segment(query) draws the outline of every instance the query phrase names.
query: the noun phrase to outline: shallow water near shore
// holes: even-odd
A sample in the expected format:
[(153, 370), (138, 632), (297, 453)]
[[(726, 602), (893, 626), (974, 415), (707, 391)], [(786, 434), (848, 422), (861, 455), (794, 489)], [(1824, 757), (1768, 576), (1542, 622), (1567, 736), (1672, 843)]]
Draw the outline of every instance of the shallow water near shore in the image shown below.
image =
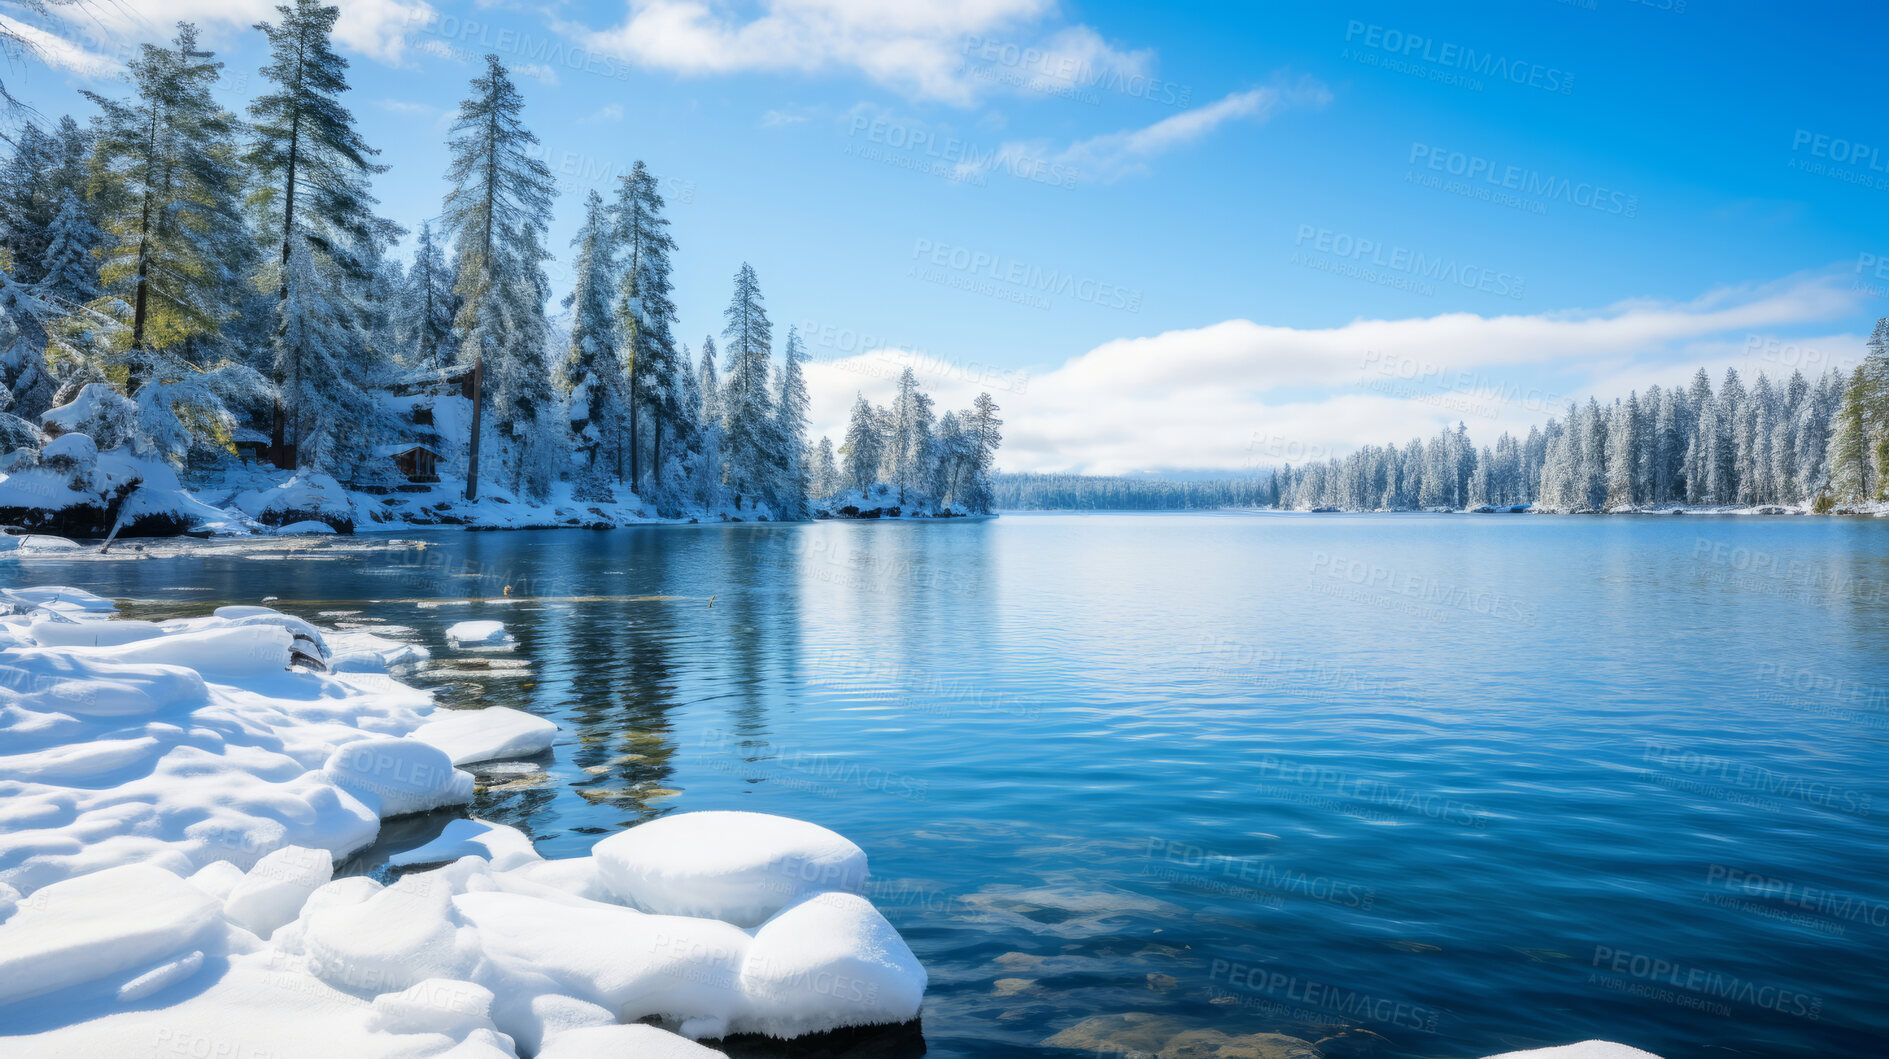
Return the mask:
[[(518, 705), (565, 727), (549, 757), (487, 770), (474, 814), (525, 829), (547, 857), (581, 854), (601, 837), (661, 813), (740, 807), (831, 826), (869, 852), (873, 897), (930, 971), (923, 1042), (929, 1056), (1019, 1055), (1086, 1017), (1144, 1011), (1189, 1029), (1292, 1034), (1340, 1056), (1463, 1056), (1605, 1036), (1665, 1055), (1881, 1055), (1889, 1033), (1889, 523), (1849, 518), (1204, 515), (1016, 515), (980, 522), (651, 527), (602, 532), (437, 533), (299, 545), (159, 544), (106, 561), (0, 559), (7, 583), (67, 583), (130, 601), (140, 618), (263, 600), (323, 625), (358, 623), (429, 646), (432, 663), (407, 677), (454, 705)], [(518, 642), (510, 651), (449, 647), (443, 630), (472, 617), (501, 619)], [(389, 826), (377, 856), (424, 841), (424, 820)]]

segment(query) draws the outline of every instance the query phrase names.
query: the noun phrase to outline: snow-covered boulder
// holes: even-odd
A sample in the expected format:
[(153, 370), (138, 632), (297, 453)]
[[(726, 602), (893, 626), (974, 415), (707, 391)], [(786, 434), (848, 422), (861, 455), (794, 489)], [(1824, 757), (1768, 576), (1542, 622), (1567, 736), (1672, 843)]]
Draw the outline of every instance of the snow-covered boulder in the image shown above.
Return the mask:
[(99, 448), (109, 449), (130, 443), (136, 431), (138, 412), (136, 404), (107, 383), (95, 382), (84, 385), (71, 401), (43, 412), (40, 419), (48, 434), (60, 435), (83, 434), (97, 443)]
[(472, 775), (456, 769), (444, 751), (416, 739), (385, 737), (364, 739), (336, 749), (323, 768), (325, 778), (386, 818), (470, 803), (475, 789)]
[(596, 1059), (607, 1056), (633, 1056), (637, 1059), (727, 1059), (726, 1054), (654, 1026), (637, 1024), (588, 1027), (569, 1031), (553, 1037), (538, 1054), (538, 1059)]
[(502, 622), (494, 620), (469, 620), (456, 623), (446, 630), (446, 638), (454, 647), (482, 647), (499, 646), (510, 643), (512, 639)]
[(555, 723), (517, 709), (493, 706), (475, 710), (441, 710), (427, 723), (413, 733), (413, 737), (444, 750), (454, 765), (532, 756), (550, 748), (559, 728)]
[(865, 854), (856, 844), (819, 825), (783, 817), (741, 811), (706, 811), (665, 816), (604, 839), (592, 849), (606, 884), (622, 900), (651, 913), (716, 918), (745, 927), (754, 927), (806, 895), (827, 891), (861, 892), (868, 874)]
[(0, 522), (69, 538), (103, 538), (114, 533), (125, 538), (174, 536), (188, 532), (247, 532), (243, 520), (197, 499), (181, 486), (174, 469), (160, 460), (141, 458), (124, 449), (99, 450), (89, 435), (70, 432), (48, 443), (35, 465), (0, 477)]
[(505, 871), (544, 860), (533, 847), (529, 838), (515, 828), (476, 819), (460, 819), (449, 822), (437, 838), (416, 848), (395, 854), (387, 859), (393, 867), (423, 866), (454, 862), (466, 856), (479, 857), (489, 862), (495, 871)]
[(277, 485), (240, 494), (234, 500), (235, 506), (262, 524), (273, 527), (292, 526), (305, 521), (319, 521), (339, 533), (348, 534), (354, 531), (354, 510), (346, 491), (335, 479), (327, 475), (304, 471)]
[(146, 865), (124, 865), (50, 885), (31, 895), (0, 927), (0, 1006), (83, 983), (134, 972), (187, 952), (201, 933), (219, 919), (219, 902), (170, 872)]
[(66, 472), (89, 468), (96, 464), (99, 450), (92, 438), (85, 434), (75, 432), (62, 435), (46, 444), (40, 452), (40, 464), (55, 470)]
[(224, 914), (232, 922), (265, 939), (281, 926), (296, 919), (309, 896), (332, 879), (333, 861), (330, 851), (290, 845), (266, 854), (233, 888), (224, 902)]
[(757, 929), (741, 969), (741, 989), (747, 1005), (730, 1029), (790, 1038), (830, 1028), (901, 1023), (917, 1017), (927, 983), (927, 973), (898, 933), (866, 899), (852, 893), (828, 892), (810, 896), (779, 913)]
[(1485, 1058), (1490, 1059), (1661, 1059), (1657, 1055), (1622, 1044), (1597, 1040), (1590, 1040), (1573, 1044), (1538, 1049), (1508, 1052)]

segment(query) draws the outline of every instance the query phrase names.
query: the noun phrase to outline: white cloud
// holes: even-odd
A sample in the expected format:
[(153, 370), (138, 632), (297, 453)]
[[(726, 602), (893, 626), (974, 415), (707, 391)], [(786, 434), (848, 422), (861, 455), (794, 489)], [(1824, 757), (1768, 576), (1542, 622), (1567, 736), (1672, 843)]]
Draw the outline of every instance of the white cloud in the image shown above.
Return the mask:
[(1045, 140), (1015, 141), (1002, 145), (997, 158), (1028, 158), (1078, 174), (1081, 179), (1112, 181), (1128, 175), (1146, 172), (1148, 161), (1173, 149), (1199, 141), (1227, 122), (1242, 119), (1263, 123), (1285, 108), (1324, 106), (1332, 97), (1324, 84), (1307, 76), (1288, 86), (1283, 84), (1233, 93), (1217, 101), (1177, 113), (1147, 126), (1111, 133), (1057, 147)]
[[(1119, 473), (1139, 469), (1244, 467), (1345, 453), (1363, 443), (1400, 442), (1465, 419), (1479, 444), (1506, 430), (1520, 433), (1558, 413), (1569, 396), (1610, 398), (1655, 383), (1683, 382), (1703, 363), (1718, 379), (1727, 365), (1786, 377), (1794, 366), (1811, 375), (1828, 368), (1824, 360), (1857, 357), (1863, 337), (1845, 334), (1773, 339), (1852, 314), (1858, 297), (1831, 275), (1813, 275), (1765, 286), (1723, 289), (1689, 302), (1633, 301), (1600, 309), (1489, 317), (1460, 313), (1399, 320), (1359, 320), (1329, 328), (1276, 327), (1241, 319), (1151, 336), (1113, 340), (1026, 380), (933, 356), (915, 360), (923, 384), (943, 409), (966, 407), (979, 390), (989, 390), (1005, 409), (1006, 437), (1000, 461), (1006, 469)], [(807, 376), (814, 399), (814, 433), (840, 437), (855, 390), (883, 403), (892, 391), (900, 353), (867, 351), (856, 357), (811, 362)]]
[[(277, 0), (165, 0), (160, 10), (150, 9), (141, 14), (130, 4), (79, 4), (54, 6), (50, 10), (66, 21), (59, 34), (70, 42), (90, 41), (95, 49), (117, 51), (125, 41), (159, 41), (171, 38), (176, 21), (192, 21), (207, 29), (218, 28), (246, 31), (258, 21), (278, 21)], [(438, 16), (427, 0), (334, 0), (341, 11), (333, 34), (343, 49), (396, 65), (404, 55), (409, 33), (416, 32)]]
[(595, 32), (573, 24), (562, 27), (590, 46), (654, 69), (697, 75), (758, 71), (810, 73), (852, 69), (874, 82), (915, 97), (969, 107), (985, 91), (1022, 87), (1031, 76), (1072, 77), (1082, 70), (1142, 71), (1149, 54), (1117, 52), (1088, 27), (1066, 27), (1041, 44), (1001, 39), (1054, 12), (1054, 0), (939, 0), (930, 3), (871, 0), (762, 0), (762, 12), (748, 19), (708, 0), (630, 0), (627, 18), (616, 27)]
[(101, 78), (114, 75), (123, 69), (122, 64), (114, 57), (89, 50), (81, 44), (0, 13), (0, 31), (19, 41), (28, 52), (50, 67), (66, 70), (87, 78)]

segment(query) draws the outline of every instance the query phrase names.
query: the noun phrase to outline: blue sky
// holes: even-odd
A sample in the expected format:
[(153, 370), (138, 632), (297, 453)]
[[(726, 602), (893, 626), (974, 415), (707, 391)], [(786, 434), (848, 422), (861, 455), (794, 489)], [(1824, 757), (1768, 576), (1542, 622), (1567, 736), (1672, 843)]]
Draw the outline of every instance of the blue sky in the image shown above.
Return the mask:
[[(664, 179), (677, 243), (678, 306), (690, 345), (719, 326), (733, 271), (754, 263), (779, 332), (800, 324), (813, 356), (816, 429), (835, 431), (856, 389), (881, 397), (908, 362), (948, 408), (988, 388), (1006, 409), (1008, 469), (1230, 468), (1339, 453), (1360, 442), (1400, 441), (1461, 419), (1479, 441), (1544, 420), (1566, 401), (1684, 379), (1699, 365), (1779, 372), (1855, 364), (1873, 319), (1888, 312), (1889, 140), (1865, 47), (1889, 22), (1877, 4), (1821, 4), (1814, 16), (1719, 0), (1455, 3), (1056, 4), (1038, 0), (871, 4), (860, 0), (614, 0), (555, 5), (344, 0), (339, 36), (353, 63), (351, 105), (392, 170), (378, 184), (385, 212), (411, 226), (439, 212), (448, 117), (485, 51), (515, 67), (533, 126), (563, 184), (552, 243), (565, 256), (584, 196), (641, 157)], [(40, 59), (14, 62), (7, 86), (46, 114), (86, 111), (77, 89), (109, 87), (125, 42), (162, 37), (177, 18), (196, 19), (226, 62), (231, 106), (254, 94), (268, 4), (247, 0), (122, 0), (81, 20), (37, 19), (0, 1), (0, 13), (46, 30)]]

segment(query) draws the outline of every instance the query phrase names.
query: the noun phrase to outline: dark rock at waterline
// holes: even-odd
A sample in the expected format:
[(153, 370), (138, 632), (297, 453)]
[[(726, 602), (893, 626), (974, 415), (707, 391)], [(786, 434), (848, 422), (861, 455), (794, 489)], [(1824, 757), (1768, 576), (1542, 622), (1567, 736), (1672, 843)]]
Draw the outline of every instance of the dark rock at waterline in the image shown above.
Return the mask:
[(260, 519), (265, 525), (276, 527), (307, 521), (323, 522), (339, 534), (350, 535), (355, 532), (355, 524), (352, 518), (338, 515), (332, 511), (321, 511), (291, 508), (266, 511)]
[(927, 1052), (920, 1019), (896, 1025), (855, 1027), (807, 1035), (787, 1040), (755, 1035), (738, 1035), (704, 1043), (720, 1050), (732, 1059), (901, 1059), (915, 1059)]

